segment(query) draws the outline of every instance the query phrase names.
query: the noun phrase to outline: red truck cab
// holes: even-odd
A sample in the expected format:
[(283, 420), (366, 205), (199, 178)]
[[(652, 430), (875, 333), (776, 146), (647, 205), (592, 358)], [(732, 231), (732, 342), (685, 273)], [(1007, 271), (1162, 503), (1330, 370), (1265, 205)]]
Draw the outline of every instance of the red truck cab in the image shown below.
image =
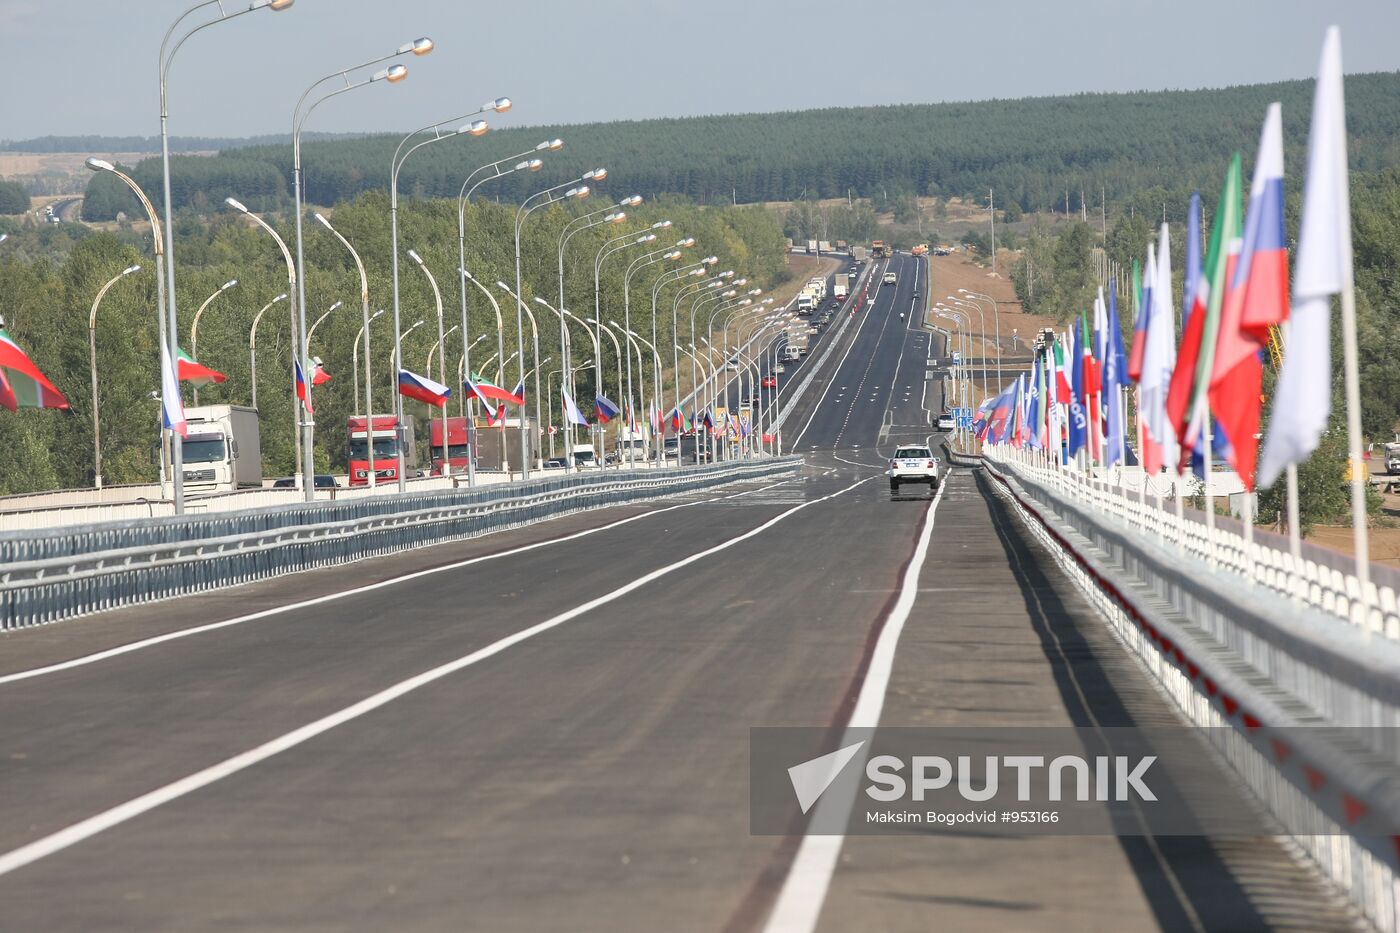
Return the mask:
[[(468, 427), (468, 420), (463, 417), (450, 417), (446, 419), (448, 466), (450, 472), (467, 472), (470, 453)], [(442, 475), (443, 432), (444, 422), (440, 417), (430, 421), (432, 474)]]
[[(398, 481), (398, 459), (400, 439), (395, 415), (371, 415), (371, 428), (366, 432), (366, 418), (353, 416), (347, 419), (347, 438), (348, 482), (351, 487), (368, 485), (369, 480), (371, 443), (376, 484)], [(411, 476), (414, 463), (411, 423), (405, 434), (405, 469)]]

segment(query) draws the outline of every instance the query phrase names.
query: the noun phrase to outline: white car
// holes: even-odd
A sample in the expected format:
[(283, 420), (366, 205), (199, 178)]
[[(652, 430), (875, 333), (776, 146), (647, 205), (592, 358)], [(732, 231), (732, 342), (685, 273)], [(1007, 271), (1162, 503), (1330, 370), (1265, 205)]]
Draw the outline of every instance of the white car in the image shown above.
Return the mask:
[(951, 412), (944, 412), (938, 417), (937, 426), (940, 431), (951, 431), (956, 429), (957, 425), (955, 415)]
[(896, 449), (886, 474), (889, 480), (891, 494), (897, 494), (902, 483), (927, 484), (931, 491), (937, 487), (939, 462), (927, 445), (905, 445)]
[(892, 285), (897, 283), (897, 276), (895, 272), (885, 272), (883, 278), (883, 283), (887, 285)]

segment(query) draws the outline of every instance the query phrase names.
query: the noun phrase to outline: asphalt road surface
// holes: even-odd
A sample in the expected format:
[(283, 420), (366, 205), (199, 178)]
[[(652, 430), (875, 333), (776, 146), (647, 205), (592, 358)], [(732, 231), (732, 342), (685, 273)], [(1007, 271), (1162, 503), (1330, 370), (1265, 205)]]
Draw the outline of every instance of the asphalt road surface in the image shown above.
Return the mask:
[(942, 403), (925, 361), (944, 352), (909, 310), (929, 292), (925, 262), (901, 255), (889, 262), (898, 275), (849, 326), (785, 431), (785, 443), (808, 458), (802, 475), (575, 516), (478, 539), (10, 634), (0, 640), (0, 930), (43, 930), (1089, 930), (1347, 928), (1347, 917), (1279, 844), (1083, 837), (1019, 840), (958, 834), (905, 837), (758, 837), (749, 830), (749, 728), (792, 724), (838, 729), (873, 710), (879, 723), (972, 725), (1173, 722), (1172, 714), (986, 482), (972, 471), (951, 471), (940, 493), (890, 497), (881, 462), (899, 442), (927, 438)]

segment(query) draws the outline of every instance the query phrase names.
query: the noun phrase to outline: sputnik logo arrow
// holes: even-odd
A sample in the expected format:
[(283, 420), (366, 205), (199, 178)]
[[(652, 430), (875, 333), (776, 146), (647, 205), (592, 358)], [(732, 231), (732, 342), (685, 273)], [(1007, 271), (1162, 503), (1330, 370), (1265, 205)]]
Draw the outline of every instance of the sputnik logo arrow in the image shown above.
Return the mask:
[(853, 744), (794, 766), (788, 769), (789, 777), (803, 814), (807, 813), (825, 791), (835, 780), (863, 746), (865, 739)]

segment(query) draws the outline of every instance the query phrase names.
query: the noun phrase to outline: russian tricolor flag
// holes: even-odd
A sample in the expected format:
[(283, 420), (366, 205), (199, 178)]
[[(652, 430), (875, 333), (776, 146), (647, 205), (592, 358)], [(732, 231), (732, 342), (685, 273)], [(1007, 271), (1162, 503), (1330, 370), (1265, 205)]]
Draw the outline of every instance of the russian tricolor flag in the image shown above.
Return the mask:
[(599, 423), (606, 424), (616, 417), (620, 412), (619, 407), (604, 395), (600, 394), (595, 396), (595, 407)]
[(451, 389), (429, 378), (404, 369), (399, 369), (399, 393), (404, 396), (437, 407), (444, 407), (451, 394)]
[(308, 414), (314, 414), (305, 369), (300, 361), (295, 361), (294, 366), (297, 397)]
[(1283, 153), (1280, 104), (1272, 103), (1267, 111), (1254, 173), (1240, 254), (1224, 301), (1209, 391), (1210, 405), (1230, 442), (1230, 461), (1247, 489), (1253, 490), (1261, 406), (1262, 370), (1261, 351), (1268, 342), (1270, 328), (1286, 320), (1289, 313), (1288, 273), (1284, 234)]

